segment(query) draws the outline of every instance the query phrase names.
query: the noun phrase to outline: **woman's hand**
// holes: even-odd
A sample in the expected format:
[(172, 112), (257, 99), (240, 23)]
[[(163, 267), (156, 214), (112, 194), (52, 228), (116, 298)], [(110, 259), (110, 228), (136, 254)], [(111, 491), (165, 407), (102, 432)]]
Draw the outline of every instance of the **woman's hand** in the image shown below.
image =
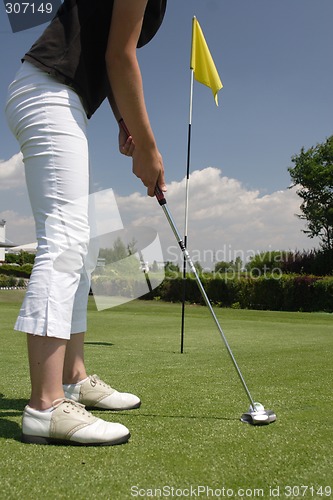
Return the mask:
[(147, 195), (153, 197), (155, 194), (155, 189), (157, 185), (163, 192), (166, 191), (166, 187), (164, 173), (163, 159), (156, 147), (150, 150), (141, 150), (135, 149), (132, 156), (133, 160), (133, 172), (143, 183), (147, 188)]

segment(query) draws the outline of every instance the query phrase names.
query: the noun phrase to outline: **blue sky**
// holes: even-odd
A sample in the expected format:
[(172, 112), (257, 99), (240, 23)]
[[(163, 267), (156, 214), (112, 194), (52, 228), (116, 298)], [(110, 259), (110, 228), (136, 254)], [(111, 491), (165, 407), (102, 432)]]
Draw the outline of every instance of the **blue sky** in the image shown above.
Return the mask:
[[(287, 169), (291, 164), (291, 156), (299, 151), (302, 146), (309, 147), (323, 141), (332, 134), (333, 74), (332, 57), (333, 35), (332, 31), (333, 5), (332, 0), (281, 0), (273, 2), (266, 0), (169, 0), (164, 24), (151, 43), (139, 51), (147, 105), (159, 147), (164, 159), (167, 181), (171, 186), (181, 182), (186, 170), (187, 134), (189, 107), (190, 75), (189, 67), (192, 19), (194, 14), (200, 23), (224, 86), (219, 95), (219, 107), (216, 107), (210, 89), (194, 82), (191, 161), (191, 171), (204, 171), (208, 166), (219, 170), (218, 178), (236, 180), (242, 191), (256, 194), (258, 200), (287, 188), (291, 181)], [(91, 162), (96, 189), (113, 188), (117, 195), (126, 197), (137, 191), (143, 197), (145, 190), (131, 172), (131, 165), (127, 158), (121, 157), (117, 150), (117, 128), (106, 102), (90, 121), (89, 130)], [(18, 67), (20, 58), (44, 28), (44, 26), (13, 34), (1, 3), (0, 12), (1, 69), (0, 100), (5, 102), (6, 90)], [(24, 187), (16, 185), (15, 191), (18, 196), (15, 201), (11, 188), (0, 191), (0, 214), (27, 213)], [(0, 157), (3, 162), (3, 173), (19, 149), (1, 113), (0, 118)], [(203, 179), (202, 192), (207, 194), (209, 208), (209, 190)], [(302, 243), (290, 241), (290, 247)], [(2, 175), (1, 182), (6, 182), (6, 175)], [(195, 211), (195, 199), (191, 207)]]

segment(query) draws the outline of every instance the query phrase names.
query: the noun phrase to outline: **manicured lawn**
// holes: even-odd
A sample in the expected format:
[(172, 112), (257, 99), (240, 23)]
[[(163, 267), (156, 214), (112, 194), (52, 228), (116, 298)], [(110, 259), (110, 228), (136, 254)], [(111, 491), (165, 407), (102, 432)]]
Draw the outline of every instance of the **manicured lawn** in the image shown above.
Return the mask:
[(89, 332), (86, 338), (86, 362), (88, 369), (121, 390), (134, 392), (142, 398), (142, 408), (129, 412), (93, 412), (98, 416), (123, 423), (130, 428), (132, 436), (128, 444), (114, 447), (73, 447), (26, 445), (20, 443), (20, 423), (22, 411), (29, 396), (29, 383), (24, 334), (11, 332), (22, 296), (22, 292), (0, 291), (1, 382), (0, 393), (0, 441), (1, 499), (71, 499), (191, 498), (254, 498), (284, 498), (332, 498), (327, 487), (333, 488), (332, 438), (333, 434), (333, 316), (328, 314), (288, 313), (222, 309), (215, 310), (253, 397), (278, 414), (278, 421), (268, 426), (254, 427), (240, 422), (239, 418), (248, 407), (248, 400), (209, 313), (206, 307), (186, 306), (185, 354), (180, 354), (180, 304), (135, 301), (113, 309), (97, 312), (91, 299), (89, 309)]

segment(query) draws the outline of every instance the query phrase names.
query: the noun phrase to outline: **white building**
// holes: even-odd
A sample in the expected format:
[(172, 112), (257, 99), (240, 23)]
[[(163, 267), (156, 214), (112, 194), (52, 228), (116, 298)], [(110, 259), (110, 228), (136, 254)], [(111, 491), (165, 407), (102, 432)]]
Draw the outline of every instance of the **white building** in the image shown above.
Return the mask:
[(0, 262), (5, 260), (5, 249), (1, 244), (4, 244), (6, 241), (6, 221), (0, 218)]

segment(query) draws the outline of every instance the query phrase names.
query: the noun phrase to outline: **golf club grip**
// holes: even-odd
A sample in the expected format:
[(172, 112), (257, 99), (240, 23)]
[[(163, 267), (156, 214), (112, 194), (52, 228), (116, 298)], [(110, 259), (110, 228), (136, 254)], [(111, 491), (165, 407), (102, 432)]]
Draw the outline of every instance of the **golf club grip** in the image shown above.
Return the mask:
[[(156, 185), (154, 193), (156, 198), (158, 202), (161, 206), (167, 204), (164, 194), (160, 188)], [(128, 138), (130, 135), (130, 133), (123, 119), (121, 118), (118, 122), (118, 123), (122, 128), (127, 135)]]
[(156, 198), (158, 202), (161, 206), (166, 204), (167, 202), (163, 192), (160, 188), (156, 185), (154, 193)]

